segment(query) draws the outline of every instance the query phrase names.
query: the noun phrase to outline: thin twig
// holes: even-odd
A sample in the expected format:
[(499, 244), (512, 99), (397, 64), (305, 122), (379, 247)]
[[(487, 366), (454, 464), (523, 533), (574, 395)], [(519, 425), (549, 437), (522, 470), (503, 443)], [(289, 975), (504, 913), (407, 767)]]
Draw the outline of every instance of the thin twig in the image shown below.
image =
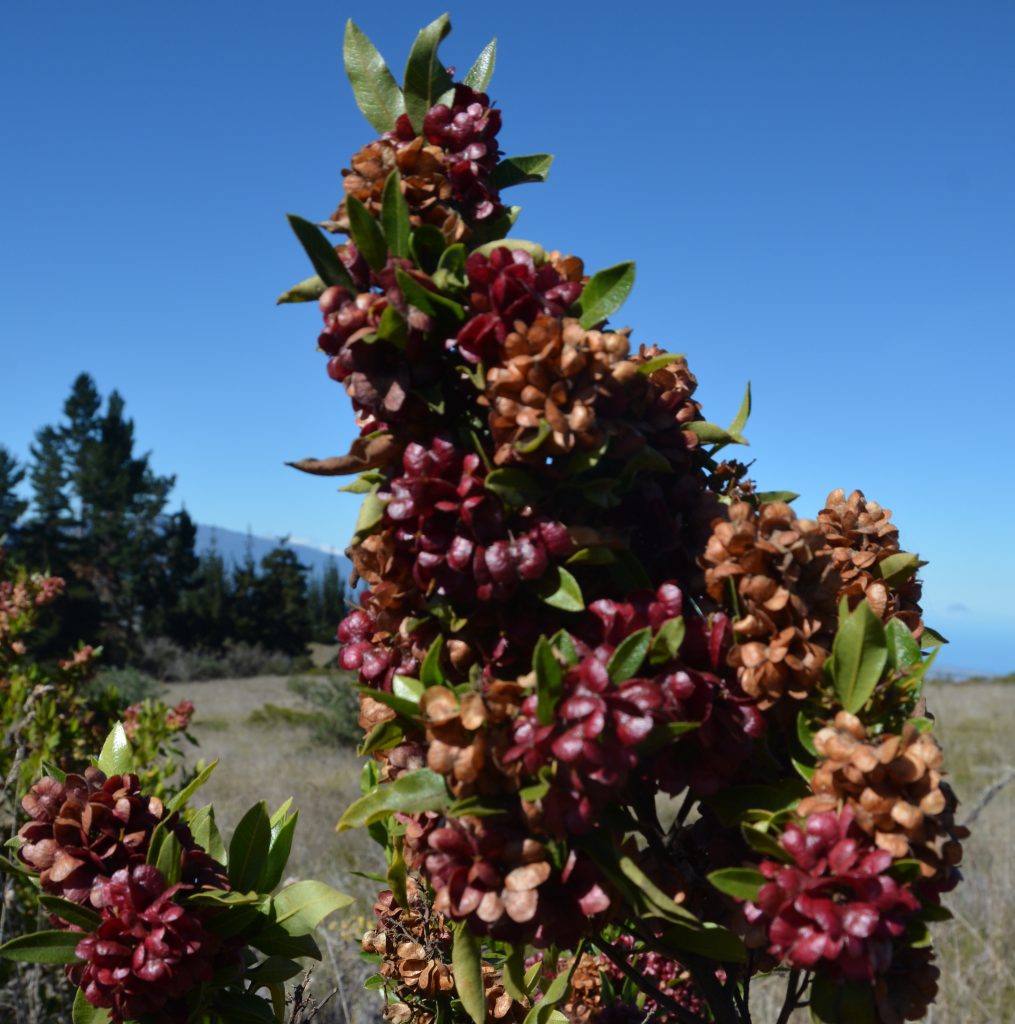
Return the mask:
[(1011, 782), (1015, 781), (1015, 766), (1008, 765), (1002, 774), (982, 791), (974, 806), (962, 823), (966, 827), (971, 826), (985, 809)]
[(793, 1011), (797, 1008), (797, 1004), (800, 992), (798, 985), (800, 974), (799, 969), (792, 969), (788, 974), (785, 997), (776, 1024), (788, 1024)]

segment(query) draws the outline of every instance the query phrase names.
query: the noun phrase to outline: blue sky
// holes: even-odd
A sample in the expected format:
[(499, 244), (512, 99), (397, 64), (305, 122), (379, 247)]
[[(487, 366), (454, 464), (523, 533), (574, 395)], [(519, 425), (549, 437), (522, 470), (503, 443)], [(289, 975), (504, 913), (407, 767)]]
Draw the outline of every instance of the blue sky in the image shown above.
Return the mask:
[[(591, 270), (629, 258), (638, 262), (636, 291), (615, 320), (635, 327), (634, 339), (687, 353), (709, 418), (728, 423), (750, 378), (756, 402), (749, 435), (761, 485), (800, 491), (799, 512), (812, 515), (832, 486), (859, 487), (895, 512), (905, 546), (932, 561), (924, 572), (927, 617), (954, 641), (943, 664), (998, 672), (1015, 668), (1005, 642), (1015, 631), (1008, 592), (1015, 565), (1004, 522), (1013, 503), (1011, 383), (1015, 372), (1015, 5), (1008, 3), (649, 3), (457, 5), (442, 56), (463, 69), (493, 34), (501, 52), (490, 93), (505, 112), (502, 145), (509, 153), (556, 152), (550, 183), (513, 192), (525, 209), (515, 234), (582, 255)], [(1, 440), (23, 458), (36, 428), (57, 419), (71, 381), (82, 369), (123, 394), (157, 470), (177, 474), (176, 496), (200, 522), (343, 547), (357, 500), (283, 466), (286, 459), (343, 452), (352, 431), (348, 404), (315, 351), (318, 317), (310, 307), (275, 308), (274, 297), (308, 271), (283, 214), (326, 217), (341, 195), (341, 167), (373, 133), (356, 108), (341, 67), (341, 27), (351, 14), (399, 72), (415, 31), (442, 11), (397, 2), (353, 8), (330, 2), (61, 3), (10, 5), (0, 46), (0, 232)]]

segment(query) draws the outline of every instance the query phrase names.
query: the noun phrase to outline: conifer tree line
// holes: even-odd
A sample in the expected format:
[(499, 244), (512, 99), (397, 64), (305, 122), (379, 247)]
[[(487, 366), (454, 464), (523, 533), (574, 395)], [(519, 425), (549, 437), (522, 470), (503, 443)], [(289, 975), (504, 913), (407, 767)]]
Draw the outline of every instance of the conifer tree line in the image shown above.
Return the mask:
[(336, 563), (314, 576), (283, 540), (257, 563), (249, 549), (244, 560), (234, 565), (213, 548), (199, 557), (195, 549), (197, 527), (185, 508), (171, 510), (169, 499), (176, 477), (156, 473), (149, 453), (136, 453), (134, 421), (126, 415), (124, 398), (114, 390), (104, 400), (93, 378), (84, 372), (74, 380), (60, 422), (39, 428), (25, 465), (0, 443), (0, 539), (15, 562), (65, 578), (65, 595), (40, 648), (44, 655), (63, 651), (80, 642), (103, 645), (106, 664), (126, 664), (138, 653), (145, 638), (165, 637), (186, 648), (216, 651), (231, 643), (247, 643), (290, 655), (301, 654), (309, 640), (331, 641), (345, 608), (343, 583)]

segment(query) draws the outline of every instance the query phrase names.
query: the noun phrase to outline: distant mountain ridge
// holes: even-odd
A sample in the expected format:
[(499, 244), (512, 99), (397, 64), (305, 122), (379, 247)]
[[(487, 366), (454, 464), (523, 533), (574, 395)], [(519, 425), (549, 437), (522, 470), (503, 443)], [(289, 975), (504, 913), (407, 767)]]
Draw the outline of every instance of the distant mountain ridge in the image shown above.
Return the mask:
[[(249, 549), (255, 563), (259, 563), (263, 556), (279, 545), (280, 538), (269, 538), (204, 524), (197, 524), (196, 551), (199, 557), (215, 549), (228, 565), (244, 563)], [(343, 580), (347, 580), (351, 570), (351, 562), (343, 555), (338, 555), (304, 544), (289, 543), (285, 545), (296, 554), (300, 562), (308, 567), (313, 575), (321, 575), (331, 562), (336, 565)]]

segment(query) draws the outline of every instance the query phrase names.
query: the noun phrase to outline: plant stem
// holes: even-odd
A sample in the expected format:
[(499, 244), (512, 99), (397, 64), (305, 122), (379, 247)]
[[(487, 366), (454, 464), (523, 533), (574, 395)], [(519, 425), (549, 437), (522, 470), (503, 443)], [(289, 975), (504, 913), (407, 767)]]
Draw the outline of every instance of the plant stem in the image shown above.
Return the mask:
[(788, 976), (785, 996), (781, 1010), (776, 1024), (788, 1024), (791, 1015), (797, 1007), (799, 997), (803, 990), (803, 986), (798, 987), (801, 972), (797, 969), (792, 969)]

